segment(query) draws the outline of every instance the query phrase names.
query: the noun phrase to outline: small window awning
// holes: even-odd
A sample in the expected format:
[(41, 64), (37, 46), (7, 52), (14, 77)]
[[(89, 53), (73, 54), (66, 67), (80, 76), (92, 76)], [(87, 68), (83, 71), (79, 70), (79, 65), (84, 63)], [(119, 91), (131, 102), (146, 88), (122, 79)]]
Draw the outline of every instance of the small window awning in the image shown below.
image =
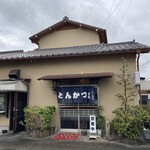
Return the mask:
[(0, 92), (14, 91), (19, 92), (27, 92), (27, 85), (23, 82), (19, 80), (20, 81), (0, 81)]
[(69, 79), (74, 79), (89, 78), (109, 78), (113, 76), (113, 72), (104, 72), (102, 73), (88, 73), (74, 74), (69, 74), (55, 75), (48, 75), (38, 78), (38, 80), (54, 80)]

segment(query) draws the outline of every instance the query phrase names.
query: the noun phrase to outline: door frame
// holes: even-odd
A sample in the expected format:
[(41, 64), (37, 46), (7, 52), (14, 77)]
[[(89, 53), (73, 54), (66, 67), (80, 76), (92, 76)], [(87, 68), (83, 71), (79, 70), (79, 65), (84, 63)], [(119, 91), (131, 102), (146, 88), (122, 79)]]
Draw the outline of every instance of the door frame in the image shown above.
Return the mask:
[(10, 103), (10, 115), (9, 126), (9, 130), (14, 132), (18, 132), (23, 130), (25, 128), (23, 127), (20, 131), (18, 128), (19, 122), (24, 119), (23, 118), (25, 116), (22, 116), (22, 119), (18, 122), (18, 110), (19, 112), (18, 106), (19, 102), (18, 104), (19, 97), (18, 97), (20, 93), (25, 93), (26, 95), (25, 99), (22, 100), (22, 103), (23, 107), (21, 109), (21, 111), (23, 111), (22, 109), (24, 109), (27, 105), (27, 92), (10, 92), (10, 96), (9, 97), (11, 102)]
[(10, 110), (9, 114), (10, 112), (9, 126), (9, 130), (12, 131), (13, 129), (13, 123), (14, 115), (13, 111), (14, 105), (14, 92), (10, 92), (8, 93), (9, 95), (9, 100), (10, 104), (9, 105)]

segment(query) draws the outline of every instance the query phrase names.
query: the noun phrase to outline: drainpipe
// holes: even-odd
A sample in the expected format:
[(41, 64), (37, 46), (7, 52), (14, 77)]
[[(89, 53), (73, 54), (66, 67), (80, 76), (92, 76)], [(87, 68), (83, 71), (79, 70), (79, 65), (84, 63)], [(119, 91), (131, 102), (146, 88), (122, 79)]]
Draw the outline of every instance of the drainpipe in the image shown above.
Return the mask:
[[(139, 66), (139, 62), (141, 50), (139, 48), (136, 52), (138, 56), (137, 57), (137, 71), (140, 71)], [(138, 89), (139, 95), (139, 104), (141, 105), (142, 104), (141, 95), (141, 85), (137, 86), (140, 88)]]

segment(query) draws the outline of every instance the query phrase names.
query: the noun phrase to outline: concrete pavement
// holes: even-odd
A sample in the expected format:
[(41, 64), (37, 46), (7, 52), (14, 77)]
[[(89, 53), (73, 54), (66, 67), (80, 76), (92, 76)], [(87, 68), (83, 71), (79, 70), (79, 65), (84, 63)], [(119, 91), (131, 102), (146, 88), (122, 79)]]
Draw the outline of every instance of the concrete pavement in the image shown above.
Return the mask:
[(82, 136), (81, 136), (75, 141), (58, 141), (51, 139), (54, 137), (52, 136), (40, 139), (35, 139), (27, 137), (26, 137), (24, 132), (20, 132), (22, 133), (16, 133), (18, 134), (11, 133), (3, 135), (0, 136), (0, 150), (42, 150), (50, 150), (48, 149), (55, 150), (78, 150), (94, 150), (92, 149), (101, 150), (128, 150), (132, 149), (143, 150), (150, 150), (150, 145), (137, 146), (133, 146), (117, 143), (113, 142), (109, 142), (101, 139), (95, 140), (89, 140), (88, 137)]

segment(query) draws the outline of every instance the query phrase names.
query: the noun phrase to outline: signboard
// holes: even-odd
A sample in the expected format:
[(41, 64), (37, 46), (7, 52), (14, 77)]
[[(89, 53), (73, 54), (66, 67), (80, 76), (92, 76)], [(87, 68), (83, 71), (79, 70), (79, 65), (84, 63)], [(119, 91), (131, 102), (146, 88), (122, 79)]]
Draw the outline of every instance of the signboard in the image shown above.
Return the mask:
[(95, 87), (93, 86), (59, 86), (61, 87), (57, 87), (57, 95), (58, 103), (95, 103), (96, 98), (95, 95), (96, 94)]
[(96, 133), (96, 116), (94, 115), (90, 115), (90, 133)]

